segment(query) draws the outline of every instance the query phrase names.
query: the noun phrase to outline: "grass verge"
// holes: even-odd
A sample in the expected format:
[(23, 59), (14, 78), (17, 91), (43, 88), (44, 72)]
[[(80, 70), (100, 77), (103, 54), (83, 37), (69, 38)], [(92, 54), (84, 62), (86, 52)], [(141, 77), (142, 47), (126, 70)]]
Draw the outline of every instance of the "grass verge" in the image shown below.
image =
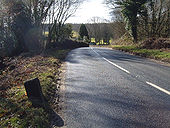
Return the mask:
[(153, 59), (159, 60), (170, 63), (170, 52), (167, 50), (163, 49), (157, 50), (159, 49), (145, 49), (141, 48), (138, 46), (132, 45), (128, 46), (116, 45), (112, 45), (111, 48), (127, 52), (137, 55), (144, 57), (150, 58)]
[[(56, 89), (57, 88), (55, 83), (58, 81), (58, 77), (60, 72), (59, 69), (61, 65), (62, 61), (70, 50), (49, 50), (51, 51), (47, 51), (44, 55), (37, 55), (30, 57), (24, 57), (22, 56), (16, 57), (12, 59), (7, 59), (11, 61), (6, 62), (7, 66), (2, 72), (1, 70), (0, 79), (1, 83), (0, 88), (0, 127), (4, 128), (8, 127), (13, 128), (25, 128), (30, 127), (30, 128), (34, 127), (39, 128), (46, 128), (50, 127), (50, 114), (48, 110), (50, 109), (50, 101), (51, 101)], [(43, 93), (48, 102), (49, 103), (48, 108), (44, 109), (45, 108), (34, 108), (31, 103), (28, 99), (26, 95), (26, 92), (23, 84), (25, 81), (37, 77), (38, 77), (40, 81), (42, 88)]]

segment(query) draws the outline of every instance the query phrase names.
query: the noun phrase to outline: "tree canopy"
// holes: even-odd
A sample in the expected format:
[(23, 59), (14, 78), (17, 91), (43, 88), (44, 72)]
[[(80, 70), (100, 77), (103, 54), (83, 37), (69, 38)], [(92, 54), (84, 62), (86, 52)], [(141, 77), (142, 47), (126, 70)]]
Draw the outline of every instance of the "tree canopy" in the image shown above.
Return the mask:
[[(133, 38), (134, 42), (137, 42), (138, 40), (142, 40), (149, 37), (161, 37), (166, 38), (170, 36), (170, 29), (169, 24), (170, 18), (170, 1), (168, 0), (105, 0), (107, 5), (111, 10), (111, 14), (114, 20), (112, 21), (116, 24), (117, 21), (122, 27), (124, 27), (122, 23), (122, 26), (120, 23), (125, 22), (126, 24), (126, 29)], [(122, 14), (123, 18), (124, 21), (120, 20)], [(118, 26), (115, 26), (115, 30), (117, 27)], [(118, 18), (117, 16), (118, 13)], [(121, 16), (120, 14), (121, 12)]]
[(145, 4), (148, 1), (146, 0), (126, 0), (122, 1), (116, 0), (115, 3), (116, 4), (121, 8), (121, 11), (124, 17), (125, 21), (127, 24), (127, 26), (126, 26), (132, 36), (134, 40), (134, 42), (137, 42), (137, 31), (138, 17), (136, 16), (140, 15), (143, 10), (143, 8)]
[[(16, 0), (12, 1), (8, 0), (1, 0), (0, 3), (0, 43), (1, 49), (3, 48), (6, 53), (2, 56), (11, 54), (12, 55), (27, 51), (38, 51), (40, 52), (47, 48), (53, 43), (59, 43), (64, 41), (70, 35), (71, 27), (65, 25), (65, 23), (69, 17), (73, 15), (77, 9), (80, 4), (83, 0)], [(45, 39), (45, 34), (42, 34), (46, 32), (48, 32), (48, 37), (47, 35)], [(48, 27), (48, 29), (45, 28)]]

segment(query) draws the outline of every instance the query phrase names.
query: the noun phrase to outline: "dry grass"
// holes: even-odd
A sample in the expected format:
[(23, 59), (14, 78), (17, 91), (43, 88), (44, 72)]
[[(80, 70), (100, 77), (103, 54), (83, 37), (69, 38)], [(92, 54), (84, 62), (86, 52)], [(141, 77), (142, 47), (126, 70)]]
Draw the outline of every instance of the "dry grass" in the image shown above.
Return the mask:
[(111, 47), (114, 49), (120, 50), (131, 53), (136, 55), (140, 55), (140, 56), (154, 59), (159, 60), (166, 62), (169, 62), (170, 64), (170, 49), (150, 49), (140, 48), (142, 47), (135, 45), (137, 46), (133, 45), (126, 46), (118, 45), (112, 45)]

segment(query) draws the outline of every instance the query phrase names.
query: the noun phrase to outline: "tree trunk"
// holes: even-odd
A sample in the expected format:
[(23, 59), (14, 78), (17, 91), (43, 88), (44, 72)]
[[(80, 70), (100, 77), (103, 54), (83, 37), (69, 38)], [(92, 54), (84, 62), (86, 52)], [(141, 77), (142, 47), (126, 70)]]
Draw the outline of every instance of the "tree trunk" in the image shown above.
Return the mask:
[(137, 43), (138, 39), (137, 41), (137, 26), (133, 26), (132, 29), (132, 34), (134, 43)]
[(133, 20), (131, 22), (131, 29), (134, 43), (137, 43), (138, 39), (137, 41), (137, 14), (138, 13), (134, 14)]

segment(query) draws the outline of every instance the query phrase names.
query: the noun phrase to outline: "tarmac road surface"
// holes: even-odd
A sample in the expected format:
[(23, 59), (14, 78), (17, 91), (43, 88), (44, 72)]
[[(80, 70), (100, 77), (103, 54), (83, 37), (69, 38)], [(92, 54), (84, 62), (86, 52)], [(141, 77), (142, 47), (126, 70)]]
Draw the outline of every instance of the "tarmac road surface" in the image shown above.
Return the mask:
[(170, 128), (170, 67), (161, 65), (144, 58), (139, 57), (128, 54), (120, 51), (103, 48), (98, 48), (87, 47), (83, 48), (79, 48), (71, 51), (68, 55), (66, 61), (67, 66), (66, 77), (66, 110), (64, 111), (65, 119), (65, 123), (66, 127), (71, 128)]

